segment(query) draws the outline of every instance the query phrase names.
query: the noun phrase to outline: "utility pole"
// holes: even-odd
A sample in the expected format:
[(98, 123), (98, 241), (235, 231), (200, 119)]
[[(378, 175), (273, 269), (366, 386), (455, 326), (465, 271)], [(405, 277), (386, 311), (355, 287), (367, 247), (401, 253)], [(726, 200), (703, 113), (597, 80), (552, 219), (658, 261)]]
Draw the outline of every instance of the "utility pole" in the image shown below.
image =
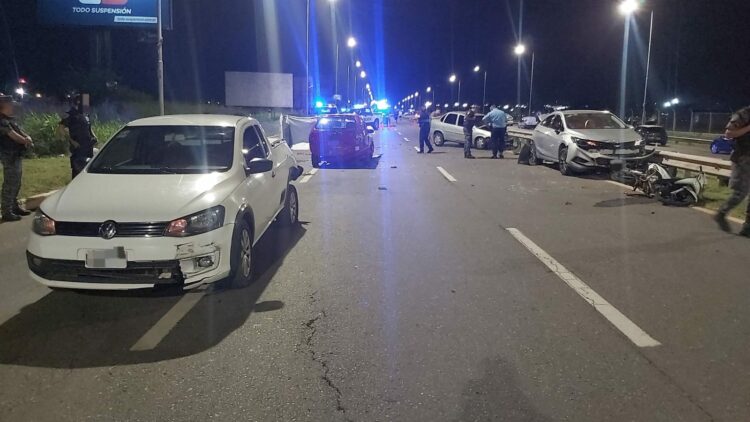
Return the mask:
[(535, 52), (532, 52), (531, 72), (530, 81), (529, 99), (528, 108), (528, 112), (530, 116), (532, 112), (532, 108), (533, 86), (534, 81), (535, 61)]
[(644, 94), (642, 108), (642, 115), (641, 124), (645, 124), (646, 120), (646, 110), (648, 90), (649, 79), (652, 42), (654, 19), (654, 12), (652, 9), (650, 23), (649, 40), (646, 69), (645, 82)]
[[(521, 55), (518, 56), (517, 73), (517, 100), (516, 104), (520, 106), (521, 96), (521, 69), (522, 57)], [(518, 45), (522, 44), (523, 28), (523, 0), (519, 0), (519, 24)]]
[(162, 10), (162, 0), (157, 0), (157, 67), (158, 91), (160, 115), (164, 116), (165, 112), (164, 85), (164, 73), (163, 50), (163, 33)]

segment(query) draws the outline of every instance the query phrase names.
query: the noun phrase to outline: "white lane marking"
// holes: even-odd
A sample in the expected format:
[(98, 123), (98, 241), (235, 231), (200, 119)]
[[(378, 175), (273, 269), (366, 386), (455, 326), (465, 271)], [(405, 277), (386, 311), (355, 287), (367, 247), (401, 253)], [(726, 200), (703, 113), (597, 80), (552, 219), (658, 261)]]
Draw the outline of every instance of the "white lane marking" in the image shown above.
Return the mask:
[(145, 351), (154, 349), (169, 333), (179, 322), (205, 295), (206, 291), (206, 287), (204, 286), (196, 290), (185, 294), (167, 313), (130, 348), (130, 351)]
[(611, 323), (634, 343), (638, 347), (654, 347), (662, 345), (644, 331), (608, 302), (574, 274), (568, 270), (517, 229), (508, 227), (508, 232), (522, 244), (545, 265)]
[(407, 138), (405, 137), (403, 138), (406, 142), (410, 142), (411, 141)]
[[(693, 206), (691, 208), (697, 211), (710, 215), (714, 216), (718, 213), (716, 211), (702, 207)], [(734, 217), (728, 216), (727, 219), (732, 222), (739, 224), (744, 224), (745, 221), (741, 219)]]
[(440, 173), (449, 181), (452, 182), (456, 182), (457, 180), (443, 168), (439, 166), (437, 168)]
[(401, 135), (403, 134), (399, 131), (396, 132), (400, 135)]
[(301, 178), (299, 183), (302, 184), (309, 182), (310, 179), (317, 173), (319, 169), (317, 168), (313, 168), (305, 175)]

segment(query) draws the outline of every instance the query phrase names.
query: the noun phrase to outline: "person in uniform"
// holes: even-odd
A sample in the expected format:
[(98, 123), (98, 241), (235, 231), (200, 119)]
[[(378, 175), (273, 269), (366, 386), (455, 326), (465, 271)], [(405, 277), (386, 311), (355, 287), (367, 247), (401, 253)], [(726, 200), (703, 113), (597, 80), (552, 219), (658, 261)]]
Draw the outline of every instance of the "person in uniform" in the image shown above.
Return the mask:
[(483, 117), (483, 122), (487, 123), (491, 128), (492, 157), (493, 159), (504, 158), (503, 154), (505, 150), (505, 142), (506, 130), (508, 118), (507, 114), (494, 105), (493, 105), (490, 112)]
[(427, 108), (423, 106), (420, 111), (418, 118), (418, 122), (420, 130), (419, 135), (419, 149), (418, 153), (424, 153), (424, 149), (425, 143), (428, 148), (428, 153), (433, 153), (433, 148), (430, 142), (430, 136), (431, 118)]
[(68, 116), (60, 121), (58, 128), (62, 131), (67, 133), (70, 144), (70, 161), (72, 176), (73, 179), (83, 170), (89, 159), (93, 157), (93, 151), (97, 141), (96, 137), (92, 130), (89, 118), (82, 111), (79, 107), (71, 107), (71, 109), (67, 112)]
[(463, 130), (465, 140), (464, 143), (464, 157), (467, 159), (475, 159), (471, 152), (471, 147), (473, 140), (473, 129), (476, 124), (476, 116), (475, 109), (473, 106), (467, 113), (464, 119), (464, 123)]
[(2, 220), (7, 222), (20, 220), (22, 216), (31, 214), (18, 204), (18, 195), (21, 187), (22, 173), (22, 156), (25, 150), (33, 145), (32, 139), (18, 126), (13, 117), (14, 113), (14, 105), (12, 97), (0, 94), (0, 159), (3, 169), (3, 182), (1, 194), (0, 207), (2, 214)]
[[(720, 208), (715, 218), (721, 229), (726, 232), (730, 232), (731, 228), (727, 220), (728, 213), (746, 199), (750, 193), (750, 105), (734, 113), (726, 128), (725, 136), (735, 140), (735, 147), (731, 156), (732, 166), (731, 176), (729, 185), (732, 190), (731, 196)], [(750, 203), (746, 211), (746, 219), (740, 234), (741, 236), (750, 237)]]

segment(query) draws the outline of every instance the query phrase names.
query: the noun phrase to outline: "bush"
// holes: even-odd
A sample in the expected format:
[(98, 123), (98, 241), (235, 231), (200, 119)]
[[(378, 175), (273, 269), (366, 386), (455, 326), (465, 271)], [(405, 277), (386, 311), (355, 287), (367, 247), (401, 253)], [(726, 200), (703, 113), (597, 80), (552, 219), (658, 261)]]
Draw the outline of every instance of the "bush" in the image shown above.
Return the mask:
[[(65, 154), (69, 151), (69, 142), (65, 137), (57, 133), (57, 128), (61, 119), (60, 116), (54, 113), (28, 113), (22, 117), (19, 123), (24, 131), (30, 135), (34, 142), (34, 147), (30, 154), (33, 156), (41, 157)], [(92, 129), (98, 140), (100, 146), (107, 142), (124, 124), (119, 121), (92, 121)]]

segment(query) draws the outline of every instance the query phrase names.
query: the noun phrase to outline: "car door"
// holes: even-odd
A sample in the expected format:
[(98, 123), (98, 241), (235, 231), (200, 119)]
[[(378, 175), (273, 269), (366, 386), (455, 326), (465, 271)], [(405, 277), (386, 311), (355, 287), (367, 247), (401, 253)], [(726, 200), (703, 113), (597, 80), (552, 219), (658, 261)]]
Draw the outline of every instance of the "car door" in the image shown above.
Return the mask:
[(538, 154), (546, 159), (553, 160), (557, 160), (557, 155), (555, 146), (557, 134), (556, 133), (556, 121), (559, 121), (559, 115), (556, 113), (547, 117), (535, 130), (534, 140)]
[(465, 115), (458, 115), (458, 119), (455, 132), (456, 142), (463, 143), (465, 139), (463, 132), (463, 128), (465, 121)]
[[(275, 168), (268, 172), (248, 175), (245, 179), (243, 197), (247, 204), (252, 208), (255, 219), (255, 237), (258, 238), (275, 217), (278, 207), (277, 185), (276, 180), (278, 176)], [(268, 159), (267, 145), (263, 145), (259, 130), (252, 124), (245, 127), (242, 132), (242, 153), (246, 164), (253, 159)]]
[(292, 166), (292, 157), (287, 155), (283, 148), (275, 148), (268, 140), (263, 129), (260, 125), (253, 126), (258, 133), (260, 143), (266, 153), (266, 157), (274, 162), (274, 168), (272, 172), (272, 182), (275, 195), (279, 199), (278, 206), (274, 213), (275, 214), (282, 209), (284, 204), (283, 195), (289, 182), (290, 173), (289, 170)]
[(446, 141), (455, 141), (455, 129), (457, 124), (458, 116), (456, 113), (448, 113), (444, 118), (442, 128), (443, 134)]

